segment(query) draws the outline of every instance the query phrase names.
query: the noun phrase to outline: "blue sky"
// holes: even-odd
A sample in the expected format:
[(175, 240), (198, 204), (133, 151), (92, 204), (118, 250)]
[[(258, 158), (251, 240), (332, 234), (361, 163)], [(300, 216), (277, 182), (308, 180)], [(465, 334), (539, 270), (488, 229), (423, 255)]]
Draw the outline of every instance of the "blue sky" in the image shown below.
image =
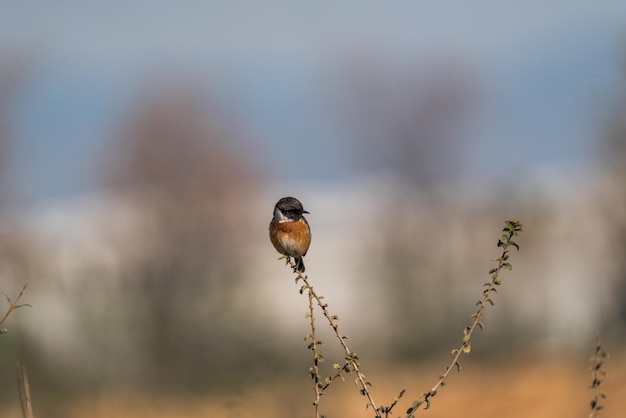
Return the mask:
[[(164, 2), (143, 0), (131, 2), (0, 2), (0, 54), (23, 49), (30, 51), (32, 66), (22, 98), (14, 110), (18, 150), (12, 172), (27, 199), (39, 199), (84, 192), (96, 186), (97, 160), (138, 93), (150, 86), (146, 80), (169, 75), (195, 78), (215, 94), (223, 108), (241, 122), (259, 156), (279, 172), (290, 172), (305, 180), (335, 180), (352, 174), (345, 158), (351, 151), (334, 122), (324, 83), (346, 50), (362, 49), (391, 62), (390, 66), (416, 65), (445, 55), (460, 57), (477, 75), (481, 89), (480, 111), (467, 134), (469, 174), (477, 179), (500, 178), (505, 169), (512, 175), (524, 175), (539, 167), (554, 164), (587, 164), (593, 161), (597, 130), (610, 103), (624, 93), (624, 81), (620, 76), (626, 51), (626, 1), (527, 1), (523, 2), (479, 1), (326, 2), (278, 1), (251, 2), (217, 1)], [(286, 149), (305, 155), (307, 159), (271, 158)]]

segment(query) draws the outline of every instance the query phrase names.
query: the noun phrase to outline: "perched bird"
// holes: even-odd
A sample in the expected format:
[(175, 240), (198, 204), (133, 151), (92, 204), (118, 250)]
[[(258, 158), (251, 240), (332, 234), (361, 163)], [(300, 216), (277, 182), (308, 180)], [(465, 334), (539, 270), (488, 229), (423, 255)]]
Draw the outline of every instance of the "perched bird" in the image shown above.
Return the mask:
[(294, 257), (296, 265), (294, 271), (304, 272), (305, 268), (302, 257), (306, 255), (311, 241), (311, 233), (308, 223), (302, 214), (310, 212), (304, 210), (301, 202), (293, 197), (283, 197), (275, 205), (272, 219), (269, 226), (269, 233), (271, 242), (278, 252), (287, 257), (287, 262), (289, 262), (289, 257)]

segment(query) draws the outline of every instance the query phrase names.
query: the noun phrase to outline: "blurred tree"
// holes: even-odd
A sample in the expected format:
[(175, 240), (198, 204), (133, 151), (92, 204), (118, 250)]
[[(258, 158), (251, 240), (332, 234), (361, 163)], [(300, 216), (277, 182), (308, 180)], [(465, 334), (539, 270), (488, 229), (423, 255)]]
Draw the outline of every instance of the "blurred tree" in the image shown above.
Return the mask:
[(6, 51), (0, 54), (4, 59), (0, 59), (0, 207), (4, 207), (13, 187), (10, 183), (10, 168), (11, 160), (10, 156), (13, 149), (12, 121), (13, 115), (13, 107), (23, 87), (30, 64), (30, 54), (19, 51)]
[(626, 186), (626, 65), (623, 67), (623, 78), (624, 82), (621, 87), (620, 94), (612, 105), (614, 106), (611, 116), (604, 130), (604, 139), (601, 143), (603, 154), (603, 165), (608, 173), (608, 177), (606, 192), (600, 201), (607, 219), (610, 223), (608, 229), (611, 235), (611, 248), (613, 252), (610, 257), (615, 263), (614, 267), (615, 271), (614, 275), (615, 291), (612, 293), (616, 299), (618, 310), (619, 319), (622, 324), (626, 324)]
[[(453, 334), (441, 332), (460, 309), (457, 300), (466, 296), (465, 276), (479, 266), (481, 260), (471, 257), (476, 224), (467, 209), (459, 206), (460, 200), (441, 192), (442, 184), (454, 184), (464, 173), (466, 146), (462, 128), (471, 120), (471, 113), (477, 101), (477, 80), (469, 65), (456, 59), (435, 60), (419, 64), (392, 63), (379, 56), (363, 54), (349, 61), (335, 91), (339, 112), (347, 129), (347, 135), (354, 143), (356, 165), (363, 172), (382, 172), (391, 174), (392, 183), (381, 195), (381, 211), (378, 224), (372, 227), (381, 233), (371, 245), (372, 256), (368, 260), (378, 259), (378, 269), (367, 269), (374, 286), (382, 286), (389, 318), (392, 343), (389, 347), (393, 358), (410, 357), (437, 348), (453, 340)], [(416, 332), (414, 321), (409, 318), (427, 318)]]
[[(23, 238), (13, 230), (11, 215), (8, 208), (13, 204), (16, 190), (11, 173), (12, 157), (16, 140), (13, 123), (15, 108), (23, 92), (32, 62), (32, 50), (15, 48), (0, 51), (0, 213), (3, 222), (0, 226), (0, 291), (12, 294), (20, 289), (31, 278), (32, 266), (30, 258), (30, 248)], [(19, 356), (24, 356), (26, 351), (23, 336), (27, 333), (22, 329), (15, 326), (21, 316), (13, 314), (9, 320), (10, 325), (4, 324), (12, 332), (1, 336), (0, 353), (0, 387), (15, 387), (15, 359)], [(6, 312), (9, 305), (2, 294), (0, 305), (0, 316)], [(15, 401), (14, 392), (2, 390), (0, 394), (0, 398), (10, 398)]]
[(387, 171), (399, 176), (404, 180), (423, 188), (442, 181), (454, 179), (462, 174), (465, 161), (463, 127), (476, 100), (476, 79), (468, 65), (461, 65), (455, 60), (435, 60), (425, 65), (392, 63), (379, 56), (362, 54), (345, 61), (347, 65), (338, 74), (338, 87), (334, 89), (340, 117), (347, 128), (347, 137), (355, 142), (354, 156), (356, 167), (366, 172)]
[(250, 270), (246, 264), (247, 236), (253, 226), (248, 224), (246, 215), (258, 181), (258, 173), (249, 155), (237, 150), (231, 132), (226, 129), (228, 123), (193, 90), (182, 88), (163, 88), (159, 86), (157, 93), (143, 100), (130, 115), (106, 163), (106, 181), (120, 199), (135, 208), (140, 218), (135, 220), (140, 235), (139, 248), (127, 248), (123, 273), (128, 287), (136, 296), (132, 309), (138, 310), (136, 329), (143, 339), (144, 359), (149, 367), (148, 380), (161, 387), (193, 382), (207, 384), (210, 376), (224, 375), (246, 356), (238, 353), (248, 345), (239, 340), (245, 328), (243, 319), (233, 306), (235, 293)]

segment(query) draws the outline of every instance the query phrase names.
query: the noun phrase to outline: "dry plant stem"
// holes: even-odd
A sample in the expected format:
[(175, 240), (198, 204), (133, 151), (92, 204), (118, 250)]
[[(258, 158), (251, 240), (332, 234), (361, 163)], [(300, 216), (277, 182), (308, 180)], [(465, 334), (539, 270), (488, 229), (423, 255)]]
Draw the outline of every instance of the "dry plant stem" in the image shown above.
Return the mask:
[(310, 338), (311, 342), (309, 346), (313, 353), (313, 365), (310, 372), (314, 380), (314, 385), (315, 399), (314, 403), (315, 411), (315, 417), (320, 418), (319, 404), (322, 391), (320, 381), (319, 366), (320, 354), (318, 348), (318, 342), (316, 338), (315, 326), (314, 307), (313, 301), (314, 297), (310, 288), (308, 293), (309, 303), (309, 311), (308, 315), (310, 319), (311, 333), (306, 338)]
[(329, 387), (332, 382), (338, 378), (341, 378), (341, 374), (345, 372), (346, 373), (350, 373), (350, 363), (346, 363), (342, 366), (336, 365), (337, 372), (333, 375), (328, 377), (325, 384), (324, 385), (321, 389), (322, 394)]
[(32, 407), (30, 389), (28, 377), (26, 367), (22, 366), (17, 360), (16, 363), (16, 370), (18, 389), (23, 418), (34, 418)]
[(600, 405), (600, 401), (606, 398), (606, 394), (600, 388), (606, 377), (606, 372), (604, 368), (604, 363), (608, 358), (608, 354), (602, 347), (600, 336), (598, 333), (596, 340), (596, 346), (594, 354), (590, 359), (591, 365), (590, 371), (591, 370), (593, 378), (592, 384), (590, 388), (595, 390), (594, 396), (590, 404), (591, 408), (590, 418), (598, 418), (600, 410), (604, 409), (604, 405)]
[[(299, 272), (298, 271), (298, 279), (303, 281), (304, 287), (316, 301), (333, 330), (346, 354), (346, 361), (350, 363), (351, 368), (355, 371), (359, 385), (361, 386), (361, 393), (367, 397), (369, 405), (374, 409), (377, 418), (382, 418), (380, 413), (371, 394), (368, 389), (368, 383), (364, 380), (364, 376), (360, 370), (356, 354), (351, 351), (350, 350), (345, 340), (346, 338), (339, 333), (339, 328), (335, 318), (328, 311), (327, 306), (322, 299), (314, 290), (308, 281), (308, 277)], [(291, 267), (295, 269), (295, 263), (289, 260)]]
[(399, 394), (388, 407), (383, 406), (381, 409), (385, 414), (385, 418), (388, 418), (392, 412), (393, 408), (395, 407), (406, 391), (405, 389), (402, 389)]
[(477, 312), (471, 316), (474, 320), (472, 324), (464, 329), (464, 337), (461, 345), (456, 349), (452, 350), (453, 359), (445, 369), (434, 386), (427, 392), (423, 393), (420, 397), (407, 411), (406, 417), (411, 418), (413, 414), (422, 404), (426, 403), (426, 410), (429, 406), (431, 397), (435, 396), (439, 387), (445, 385), (445, 380), (453, 368), (460, 370), (459, 359), (462, 353), (469, 353), (471, 348), (470, 341), (472, 335), (478, 326), (481, 330), (484, 326), (481, 321), (486, 306), (489, 304), (493, 305), (491, 298), (491, 294), (496, 291), (496, 286), (499, 286), (501, 282), (499, 276), (502, 269), (511, 269), (511, 264), (507, 262), (509, 255), (508, 255), (511, 245), (519, 249), (518, 245), (511, 239), (522, 230), (522, 225), (515, 221), (507, 221), (504, 233), (498, 242), (498, 247), (502, 247), (502, 255), (494, 260), (498, 262), (498, 266), (489, 270), (492, 280), (484, 284), (488, 288), (484, 290), (482, 299), (477, 302), (478, 308)]
[(32, 305), (26, 304), (18, 305), (18, 302), (25, 292), (27, 288), (27, 285), (25, 284), (22, 289), (19, 295), (18, 295), (14, 301), (11, 301), (11, 300), (7, 295), (3, 293), (10, 305), (8, 309), (0, 321), (0, 326), (2, 325), (13, 311), (21, 307), (28, 306), (30, 307)]

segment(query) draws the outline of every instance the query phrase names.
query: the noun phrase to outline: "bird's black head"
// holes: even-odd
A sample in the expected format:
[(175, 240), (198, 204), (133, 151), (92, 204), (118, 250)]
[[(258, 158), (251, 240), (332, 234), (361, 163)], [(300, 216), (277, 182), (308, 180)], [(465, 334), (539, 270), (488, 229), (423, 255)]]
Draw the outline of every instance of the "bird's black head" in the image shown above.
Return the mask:
[(304, 210), (301, 202), (297, 199), (293, 197), (283, 197), (276, 203), (274, 211), (274, 218), (279, 221), (282, 220), (296, 220), (300, 218), (304, 213), (310, 213)]

